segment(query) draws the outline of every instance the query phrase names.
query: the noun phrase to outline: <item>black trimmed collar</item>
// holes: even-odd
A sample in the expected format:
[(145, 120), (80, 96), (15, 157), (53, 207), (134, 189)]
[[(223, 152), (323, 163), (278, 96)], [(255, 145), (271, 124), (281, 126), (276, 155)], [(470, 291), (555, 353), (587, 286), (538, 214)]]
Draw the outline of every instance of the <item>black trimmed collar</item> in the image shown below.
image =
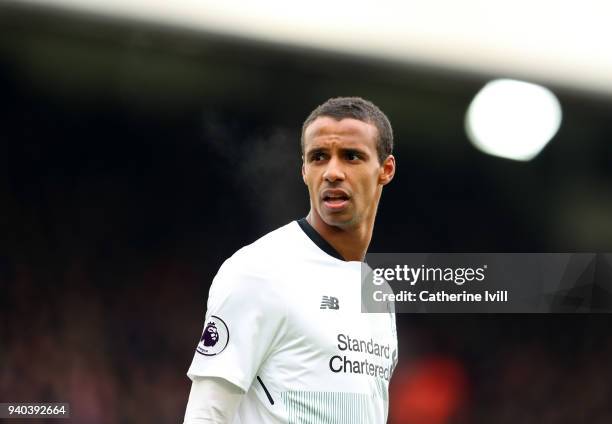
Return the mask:
[(305, 217), (296, 221), (307, 236), (322, 250), (329, 255), (339, 260), (346, 261), (338, 251), (317, 232), (308, 222)]

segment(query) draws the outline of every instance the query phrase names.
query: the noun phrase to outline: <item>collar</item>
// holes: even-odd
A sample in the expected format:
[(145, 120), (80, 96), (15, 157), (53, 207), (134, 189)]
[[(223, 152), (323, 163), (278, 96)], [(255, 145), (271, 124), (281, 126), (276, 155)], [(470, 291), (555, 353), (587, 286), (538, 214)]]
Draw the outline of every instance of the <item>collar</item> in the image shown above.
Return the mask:
[(335, 258), (340, 260), (345, 261), (345, 260), (336, 249), (319, 234), (308, 222), (305, 217), (296, 221), (300, 227), (309, 238), (322, 250), (329, 255)]

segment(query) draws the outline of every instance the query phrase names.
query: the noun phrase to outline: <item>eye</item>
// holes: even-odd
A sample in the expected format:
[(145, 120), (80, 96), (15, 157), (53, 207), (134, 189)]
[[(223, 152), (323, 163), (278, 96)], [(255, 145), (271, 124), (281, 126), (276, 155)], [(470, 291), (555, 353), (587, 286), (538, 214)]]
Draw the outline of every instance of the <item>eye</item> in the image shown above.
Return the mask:
[(315, 151), (310, 154), (310, 161), (316, 162), (325, 160), (326, 159), (326, 155), (324, 152), (320, 151)]
[(350, 161), (356, 161), (362, 159), (362, 157), (360, 153), (356, 151), (347, 151), (345, 155), (347, 160)]

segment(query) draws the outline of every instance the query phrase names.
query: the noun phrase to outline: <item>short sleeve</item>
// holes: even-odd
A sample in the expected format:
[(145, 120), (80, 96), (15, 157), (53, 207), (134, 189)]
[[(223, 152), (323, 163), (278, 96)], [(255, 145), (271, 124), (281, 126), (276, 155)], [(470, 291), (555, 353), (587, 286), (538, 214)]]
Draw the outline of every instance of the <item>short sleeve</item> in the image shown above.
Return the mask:
[(286, 317), (286, 306), (271, 276), (264, 268), (250, 266), (242, 261), (233, 261), (231, 257), (220, 269), (211, 286), (208, 299), (203, 331), (187, 375), (193, 380), (195, 376), (224, 378), (247, 392), (258, 371), (269, 355), (276, 349), (283, 337)]

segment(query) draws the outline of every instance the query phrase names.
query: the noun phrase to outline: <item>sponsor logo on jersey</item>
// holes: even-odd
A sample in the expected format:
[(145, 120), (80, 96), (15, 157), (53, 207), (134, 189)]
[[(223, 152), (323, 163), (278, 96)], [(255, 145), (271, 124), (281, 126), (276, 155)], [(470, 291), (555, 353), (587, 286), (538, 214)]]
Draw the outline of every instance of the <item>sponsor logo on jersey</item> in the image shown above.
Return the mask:
[(339, 299), (335, 297), (329, 296), (322, 296), (321, 304), (320, 305), (320, 309), (331, 309), (338, 310), (339, 308)]
[(201, 338), (196, 350), (199, 353), (206, 356), (213, 356), (222, 352), (226, 347), (229, 341), (229, 331), (227, 326), (221, 318), (213, 315), (207, 321)]
[(391, 350), (391, 346), (388, 344), (379, 343), (372, 338), (368, 339), (361, 339), (344, 334), (337, 334), (338, 343), (336, 348), (343, 353), (332, 356), (329, 361), (329, 368), (333, 373), (360, 374), (389, 381), (397, 362), (397, 349)]

